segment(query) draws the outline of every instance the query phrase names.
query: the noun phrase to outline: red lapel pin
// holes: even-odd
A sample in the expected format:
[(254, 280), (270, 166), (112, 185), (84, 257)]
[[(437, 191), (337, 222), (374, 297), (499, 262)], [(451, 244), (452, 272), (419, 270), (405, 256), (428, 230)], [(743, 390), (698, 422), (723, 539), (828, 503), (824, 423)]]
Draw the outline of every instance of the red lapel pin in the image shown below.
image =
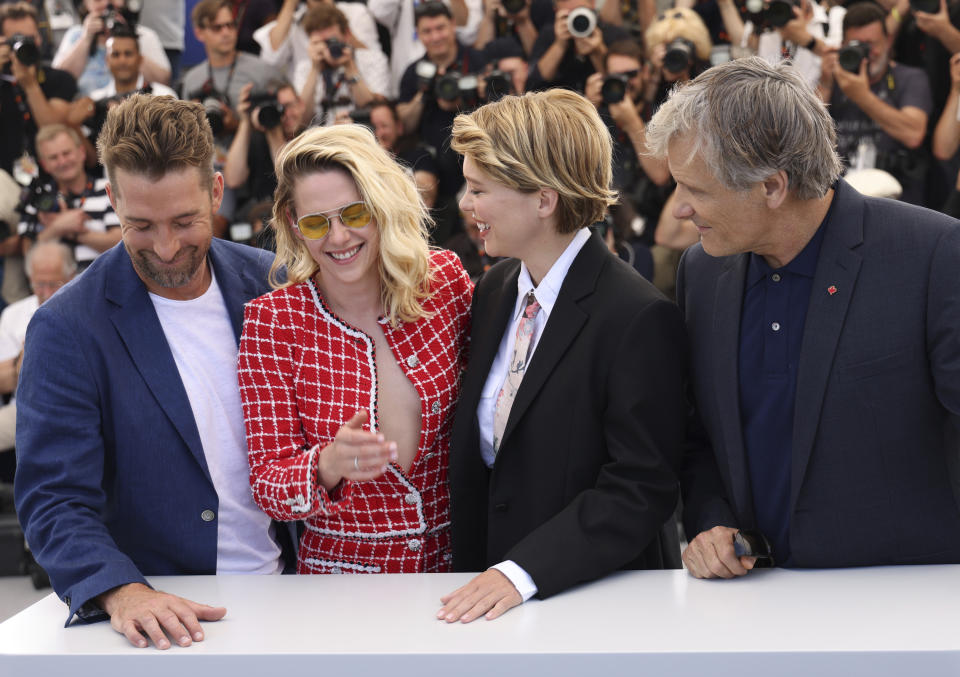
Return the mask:
[(836, 286), (832, 285), (827, 288), (827, 290), (828, 294), (832, 296), (832, 295), (836, 294), (838, 290)]

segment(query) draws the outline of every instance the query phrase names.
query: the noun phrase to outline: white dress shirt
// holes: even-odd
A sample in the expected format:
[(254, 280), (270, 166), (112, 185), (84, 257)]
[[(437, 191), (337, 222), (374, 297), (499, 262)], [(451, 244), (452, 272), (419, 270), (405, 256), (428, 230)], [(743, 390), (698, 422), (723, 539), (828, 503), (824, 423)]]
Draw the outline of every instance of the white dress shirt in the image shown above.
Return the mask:
[[(526, 295), (532, 290), (541, 309), (534, 318), (534, 329), (530, 345), (529, 360), (531, 360), (543, 330), (555, 304), (562, 284), (571, 265), (590, 236), (590, 229), (582, 228), (574, 237), (538, 285), (534, 285), (526, 265), (522, 262), (518, 282), (518, 292), (512, 319), (503, 336), (482, 391), (477, 411), (481, 456), (487, 467), (491, 467), (496, 459), (493, 447), (494, 414), (497, 397), (505, 382), (515, 344), (517, 328), (525, 307)], [(537, 587), (527, 572), (510, 559), (493, 566), (507, 577), (526, 601), (537, 592)]]

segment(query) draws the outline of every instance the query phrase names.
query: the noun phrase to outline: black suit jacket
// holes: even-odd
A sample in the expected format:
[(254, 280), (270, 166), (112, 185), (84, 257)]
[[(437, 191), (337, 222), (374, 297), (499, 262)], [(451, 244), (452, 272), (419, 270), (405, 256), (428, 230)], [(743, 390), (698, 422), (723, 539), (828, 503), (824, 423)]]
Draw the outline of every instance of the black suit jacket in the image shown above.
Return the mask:
[[(841, 180), (838, 184), (818, 261), (806, 318), (798, 367), (792, 450), (790, 543), (794, 565), (808, 567), (960, 562), (960, 512), (955, 491), (960, 432), (960, 222), (932, 211), (889, 200), (865, 198)], [(688, 250), (680, 265), (677, 290), (690, 335), (692, 380), (701, 420), (712, 445), (696, 439), (684, 463), (684, 523), (689, 537), (718, 524), (752, 529), (755, 519), (740, 417), (738, 383), (739, 326), (748, 254), (719, 258), (708, 257), (699, 244)]]
[(518, 259), (501, 262), (485, 274), (474, 293), (471, 354), (452, 433), (450, 473), (454, 570), (477, 571), (504, 560), (513, 560), (533, 577), (540, 597), (547, 597), (580, 582), (592, 580), (620, 568), (662, 568), (679, 566), (678, 539), (665, 526), (677, 503), (677, 470), (683, 435), (684, 330), (678, 309), (626, 264), (608, 252), (595, 234), (583, 247), (570, 268), (515, 399), (494, 466), (489, 471), (481, 460), (476, 412), (483, 386), (517, 300)]

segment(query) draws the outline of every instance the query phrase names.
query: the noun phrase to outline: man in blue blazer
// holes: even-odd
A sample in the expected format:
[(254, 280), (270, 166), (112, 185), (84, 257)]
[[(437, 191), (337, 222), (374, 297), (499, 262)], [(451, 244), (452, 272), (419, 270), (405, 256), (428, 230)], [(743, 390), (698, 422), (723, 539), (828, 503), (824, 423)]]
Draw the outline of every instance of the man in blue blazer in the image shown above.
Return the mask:
[(675, 217), (693, 220), (702, 240), (685, 253), (678, 275), (678, 297), (690, 335), (693, 392), (703, 427), (692, 434), (682, 478), (685, 524), (691, 543), (682, 555), (693, 576), (727, 578), (744, 574), (757, 562), (733, 545), (736, 529), (759, 530), (769, 543), (773, 561), (783, 566), (826, 567), (960, 562), (960, 513), (957, 478), (960, 426), (960, 223), (937, 213), (896, 202), (863, 197), (841, 179), (830, 116), (794, 69), (749, 58), (714, 68), (671, 96), (649, 125), (647, 142), (654, 153), (666, 156), (677, 183)]
[(280, 572), (284, 565), (278, 530), (253, 503), (249, 486), (245, 436), (236, 375), (236, 356), (244, 303), (268, 290), (266, 279), (271, 257), (267, 252), (212, 239), (212, 222), (223, 195), (223, 178), (212, 171), (213, 139), (201, 106), (164, 97), (134, 96), (111, 112), (98, 144), (109, 181), (108, 194), (121, 222), (123, 240), (45, 304), (29, 325), (18, 398), (16, 495), (18, 512), (34, 555), (73, 615), (89, 621), (109, 615), (114, 628), (137, 646), (169, 647), (171, 640), (185, 646), (204, 637), (198, 620), (217, 620), (225, 611), (150, 589), (147, 575)]

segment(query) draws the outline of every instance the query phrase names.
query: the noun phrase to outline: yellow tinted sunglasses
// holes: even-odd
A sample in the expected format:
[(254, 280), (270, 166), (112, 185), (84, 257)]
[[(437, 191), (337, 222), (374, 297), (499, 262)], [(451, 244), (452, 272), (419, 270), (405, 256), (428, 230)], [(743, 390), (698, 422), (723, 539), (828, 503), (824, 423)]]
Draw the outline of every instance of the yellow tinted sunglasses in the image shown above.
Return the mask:
[(328, 235), (331, 225), (331, 219), (333, 215), (338, 216), (344, 226), (353, 229), (359, 229), (368, 225), (372, 219), (371, 213), (364, 202), (358, 201), (333, 210), (304, 215), (298, 219), (296, 226), (305, 238), (313, 240), (322, 239)]

